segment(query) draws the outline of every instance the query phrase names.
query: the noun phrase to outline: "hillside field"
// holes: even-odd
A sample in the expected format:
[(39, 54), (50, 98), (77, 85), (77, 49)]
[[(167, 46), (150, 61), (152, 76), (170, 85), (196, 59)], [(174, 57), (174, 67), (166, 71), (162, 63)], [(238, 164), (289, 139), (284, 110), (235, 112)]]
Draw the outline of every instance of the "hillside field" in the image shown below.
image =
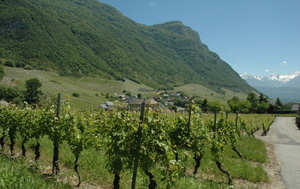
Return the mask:
[[(108, 92), (110, 96), (115, 96), (115, 94), (123, 94), (124, 90), (131, 93), (132, 96), (141, 93), (143, 97), (151, 97), (156, 95), (159, 93), (151, 88), (145, 85), (135, 83), (135, 82), (128, 80), (124, 82), (120, 81), (103, 79), (99, 77), (70, 77), (60, 76), (54, 72), (49, 71), (31, 70), (27, 70), (20, 68), (8, 67), (4, 67), (5, 75), (0, 83), (2, 85), (7, 85), (21, 88), (25, 88), (25, 83), (27, 79), (38, 78), (42, 84), (41, 90), (46, 94), (50, 96), (53, 96), (61, 93), (63, 100), (67, 98), (66, 95), (69, 96), (71, 105), (78, 108), (87, 109), (95, 109), (100, 104), (108, 100), (105, 97)], [(215, 100), (221, 101), (225, 103), (234, 96), (237, 96), (241, 99), (245, 99), (247, 94), (239, 93), (235, 93), (225, 88), (226, 94), (224, 95), (219, 94), (207, 88), (197, 84), (190, 84), (174, 88), (173, 92), (182, 91), (186, 92), (189, 95), (195, 95), (200, 96), (203, 100), (205, 97), (208, 101)], [(72, 93), (78, 93), (80, 97), (73, 97)], [(148, 91), (139, 91), (140, 88), (145, 88), (150, 90)]]

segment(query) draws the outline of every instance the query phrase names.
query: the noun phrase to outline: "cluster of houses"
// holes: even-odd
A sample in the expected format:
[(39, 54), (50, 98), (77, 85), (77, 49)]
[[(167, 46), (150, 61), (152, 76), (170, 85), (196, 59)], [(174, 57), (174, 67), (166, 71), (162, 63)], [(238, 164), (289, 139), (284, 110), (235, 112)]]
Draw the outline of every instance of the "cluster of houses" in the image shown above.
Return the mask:
[[(116, 95), (120, 101), (120, 105), (118, 102), (118, 107), (120, 107), (129, 110), (136, 111), (140, 110), (142, 103), (145, 102), (145, 104), (146, 108), (150, 108), (154, 110), (168, 112), (172, 112), (172, 111), (185, 113), (186, 109), (184, 107), (176, 106), (176, 100), (179, 100), (184, 101), (189, 99), (180, 93), (176, 93), (172, 94), (162, 94), (157, 97), (148, 98), (144, 98), (132, 97), (125, 95)], [(106, 101), (106, 102), (100, 105), (99, 108), (107, 109), (108, 110), (114, 108), (114, 103), (110, 101)], [(300, 105), (295, 103), (291, 109), (291, 110), (298, 111), (300, 114)]]
[[(143, 102), (145, 102), (145, 106), (152, 109), (159, 109), (160, 105), (155, 99), (150, 99), (140, 98), (142, 99), (136, 98), (131, 98), (129, 99), (124, 101), (120, 104), (118, 104), (118, 106), (129, 110), (138, 110), (140, 109)], [(114, 108), (114, 103), (110, 101), (107, 101), (105, 102), (98, 107), (101, 108), (106, 109), (108, 110)]]
[[(150, 108), (154, 110), (165, 111), (169, 112), (173, 111), (168, 108), (174, 106), (174, 102), (178, 99), (185, 100), (189, 100), (185, 97), (180, 97), (182, 96), (178, 93), (172, 95), (164, 94), (163, 94), (159, 97), (147, 98), (143, 98), (131, 97), (124, 95), (118, 95), (119, 100), (123, 103), (119, 104), (118, 103), (118, 107), (121, 107), (128, 110), (136, 110), (134, 111), (140, 110), (142, 103), (145, 102), (145, 104), (146, 108)], [(114, 108), (114, 103), (110, 101), (107, 101), (100, 105), (99, 104), (99, 108), (107, 109), (108, 110)], [(176, 107), (175, 111), (180, 112), (184, 112), (185, 110), (184, 108), (180, 107)]]

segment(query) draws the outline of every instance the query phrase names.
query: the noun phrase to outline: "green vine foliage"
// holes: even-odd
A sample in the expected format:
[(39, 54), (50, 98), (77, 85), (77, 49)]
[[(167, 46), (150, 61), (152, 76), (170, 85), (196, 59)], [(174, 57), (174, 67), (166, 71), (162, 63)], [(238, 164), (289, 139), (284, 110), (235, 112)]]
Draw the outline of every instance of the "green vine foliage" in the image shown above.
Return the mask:
[(235, 149), (239, 140), (244, 133), (248, 133), (254, 128), (264, 125), (265, 127), (272, 122), (272, 118), (266, 118), (259, 124), (253, 123), (253, 125), (248, 124), (240, 118), (238, 122), (226, 120), (223, 114), (217, 122), (211, 121), (203, 122), (203, 115), (195, 105), (191, 105), (191, 115), (162, 113), (146, 109), (144, 119), (140, 120), (140, 113), (117, 109), (107, 111), (103, 110), (93, 111), (80, 111), (72, 109), (65, 103), (58, 118), (57, 115), (57, 106), (50, 101), (43, 106), (36, 108), (32, 108), (28, 106), (21, 108), (13, 106), (5, 107), (0, 107), (0, 126), (2, 138), (9, 137), (13, 139), (18, 132), (23, 138), (34, 139), (38, 139), (45, 135), (52, 141), (59, 138), (59, 144), (66, 141), (75, 157), (75, 164), (74, 168), (78, 175), (80, 185), (80, 175), (78, 169), (79, 161), (79, 157), (83, 150), (90, 148), (104, 151), (107, 159), (106, 167), (113, 174), (118, 175), (123, 172), (133, 170), (134, 161), (138, 160), (138, 164), (139, 170), (144, 172), (153, 179), (154, 175), (150, 171), (153, 169), (161, 171), (161, 179), (168, 183), (167, 186), (171, 187), (177, 177), (183, 173), (187, 165), (184, 160), (190, 158), (190, 154), (194, 154), (194, 159), (198, 161), (195, 169), (199, 167), (200, 161), (204, 154), (205, 145), (209, 145), (213, 159), (223, 171), (220, 161), (226, 145), (230, 145)]
[(147, 171), (153, 167), (157, 164), (161, 165), (160, 167), (164, 177), (172, 180), (173, 175), (176, 173), (178, 167), (176, 162), (174, 160), (174, 152), (172, 146), (171, 138), (168, 132), (168, 129), (173, 123), (172, 117), (165, 114), (159, 113), (149, 110), (146, 115), (146, 117), (142, 126), (142, 136), (141, 145), (139, 153), (140, 157), (140, 165), (143, 171)]
[(212, 146), (211, 151), (215, 158), (218, 159), (222, 156), (222, 154), (224, 151), (224, 147), (228, 144), (235, 146), (237, 145), (238, 140), (241, 135), (241, 130), (239, 125), (231, 121), (226, 121), (225, 117), (224, 119), (224, 114), (221, 114), (221, 118), (216, 122), (216, 126), (214, 126), (214, 122), (212, 121), (209, 122), (209, 126), (212, 132), (212, 138), (211, 142)]
[(137, 145), (135, 141), (135, 135), (138, 129), (138, 125), (139, 121), (137, 115), (127, 111), (121, 110), (122, 111), (110, 112), (110, 113), (106, 123), (104, 123), (106, 128), (109, 124), (109, 128), (106, 131), (107, 138), (106, 147), (106, 153), (108, 160), (107, 167), (112, 173), (116, 173), (120, 174), (121, 171), (128, 169), (130, 169), (133, 165), (132, 153), (134, 153), (136, 149)]

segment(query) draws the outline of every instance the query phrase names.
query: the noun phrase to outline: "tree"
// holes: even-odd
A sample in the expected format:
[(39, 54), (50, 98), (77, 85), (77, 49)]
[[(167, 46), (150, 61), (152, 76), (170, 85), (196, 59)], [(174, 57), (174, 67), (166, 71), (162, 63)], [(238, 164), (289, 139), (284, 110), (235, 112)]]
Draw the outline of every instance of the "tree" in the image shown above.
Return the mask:
[(273, 113), (278, 110), (281, 108), (277, 105), (275, 104), (273, 104), (275, 105), (271, 104), (270, 104), (267, 110), (267, 113)]
[(239, 104), (239, 112), (244, 113), (248, 113), (251, 106), (251, 105), (250, 101), (246, 100), (247, 101), (240, 101)]
[(260, 93), (259, 97), (259, 101), (258, 99), (259, 103), (267, 103), (268, 101), (266, 97), (261, 93)]
[(232, 112), (233, 111), (235, 113), (239, 113), (237, 112), (244, 113), (248, 113), (251, 106), (251, 105), (250, 101), (246, 100), (247, 101), (242, 101), (237, 97), (235, 95), (232, 99), (227, 102)]
[(141, 99), (142, 98), (142, 94), (140, 93), (137, 94), (138, 99)]
[(222, 109), (222, 104), (218, 101), (212, 101), (208, 102), (208, 110), (212, 112), (220, 112)]
[(207, 112), (207, 106), (208, 102), (207, 99), (204, 99), (202, 103), (201, 108), (203, 112)]
[(131, 93), (130, 92), (126, 92), (125, 95), (131, 97)]
[(266, 102), (262, 102), (261, 104), (260, 102), (257, 108), (257, 112), (260, 113), (266, 113), (269, 107), (269, 104)]
[(251, 104), (251, 108), (252, 110), (256, 110), (258, 103), (258, 97), (256, 93), (252, 92), (250, 92), (247, 97), (247, 99)]
[(189, 102), (188, 100), (186, 100), (178, 99), (174, 101), (174, 105), (177, 106), (185, 108), (186, 106)]
[(237, 113), (239, 111), (239, 107), (240, 99), (238, 97), (234, 96), (232, 99), (227, 102), (227, 103), (229, 106), (232, 112)]
[(276, 105), (280, 107), (280, 109), (283, 105), (279, 98), (277, 97), (275, 104)]
[(72, 96), (75, 97), (79, 97), (80, 96), (79, 93), (74, 92), (73, 94), (72, 92)]
[(197, 106), (201, 107), (203, 102), (201, 99), (195, 99), (194, 102)]
[(0, 99), (1, 99), (5, 100), (9, 102), (16, 98), (21, 98), (21, 91), (20, 91), (16, 88), (1, 86), (0, 87)]
[(38, 89), (42, 86), (42, 85), (38, 78), (33, 78), (28, 80), (27, 80), (25, 84), (26, 89), (25, 94), (25, 101), (30, 104), (37, 104), (40, 100), (40, 96), (43, 94), (41, 90)]

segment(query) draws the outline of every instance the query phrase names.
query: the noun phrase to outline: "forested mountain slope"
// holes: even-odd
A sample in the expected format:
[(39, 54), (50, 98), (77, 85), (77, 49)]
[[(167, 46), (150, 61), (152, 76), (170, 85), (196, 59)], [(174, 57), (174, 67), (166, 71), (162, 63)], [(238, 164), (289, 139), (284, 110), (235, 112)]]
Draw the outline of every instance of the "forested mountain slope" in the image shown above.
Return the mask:
[(0, 60), (3, 64), (44, 70), (53, 70), (62, 75), (72, 75), (76, 76), (87, 75), (99, 75), (105, 78), (113, 78), (121, 80), (125, 78), (156, 88), (169, 88), (190, 83), (200, 84), (220, 92), (225, 88), (235, 91), (249, 92), (254, 89), (250, 86), (225, 62), (215, 53), (209, 50), (206, 45), (202, 43), (197, 32), (177, 21), (150, 26), (139, 24), (130, 19), (112, 7), (95, 0), (1, 0), (0, 5)]

